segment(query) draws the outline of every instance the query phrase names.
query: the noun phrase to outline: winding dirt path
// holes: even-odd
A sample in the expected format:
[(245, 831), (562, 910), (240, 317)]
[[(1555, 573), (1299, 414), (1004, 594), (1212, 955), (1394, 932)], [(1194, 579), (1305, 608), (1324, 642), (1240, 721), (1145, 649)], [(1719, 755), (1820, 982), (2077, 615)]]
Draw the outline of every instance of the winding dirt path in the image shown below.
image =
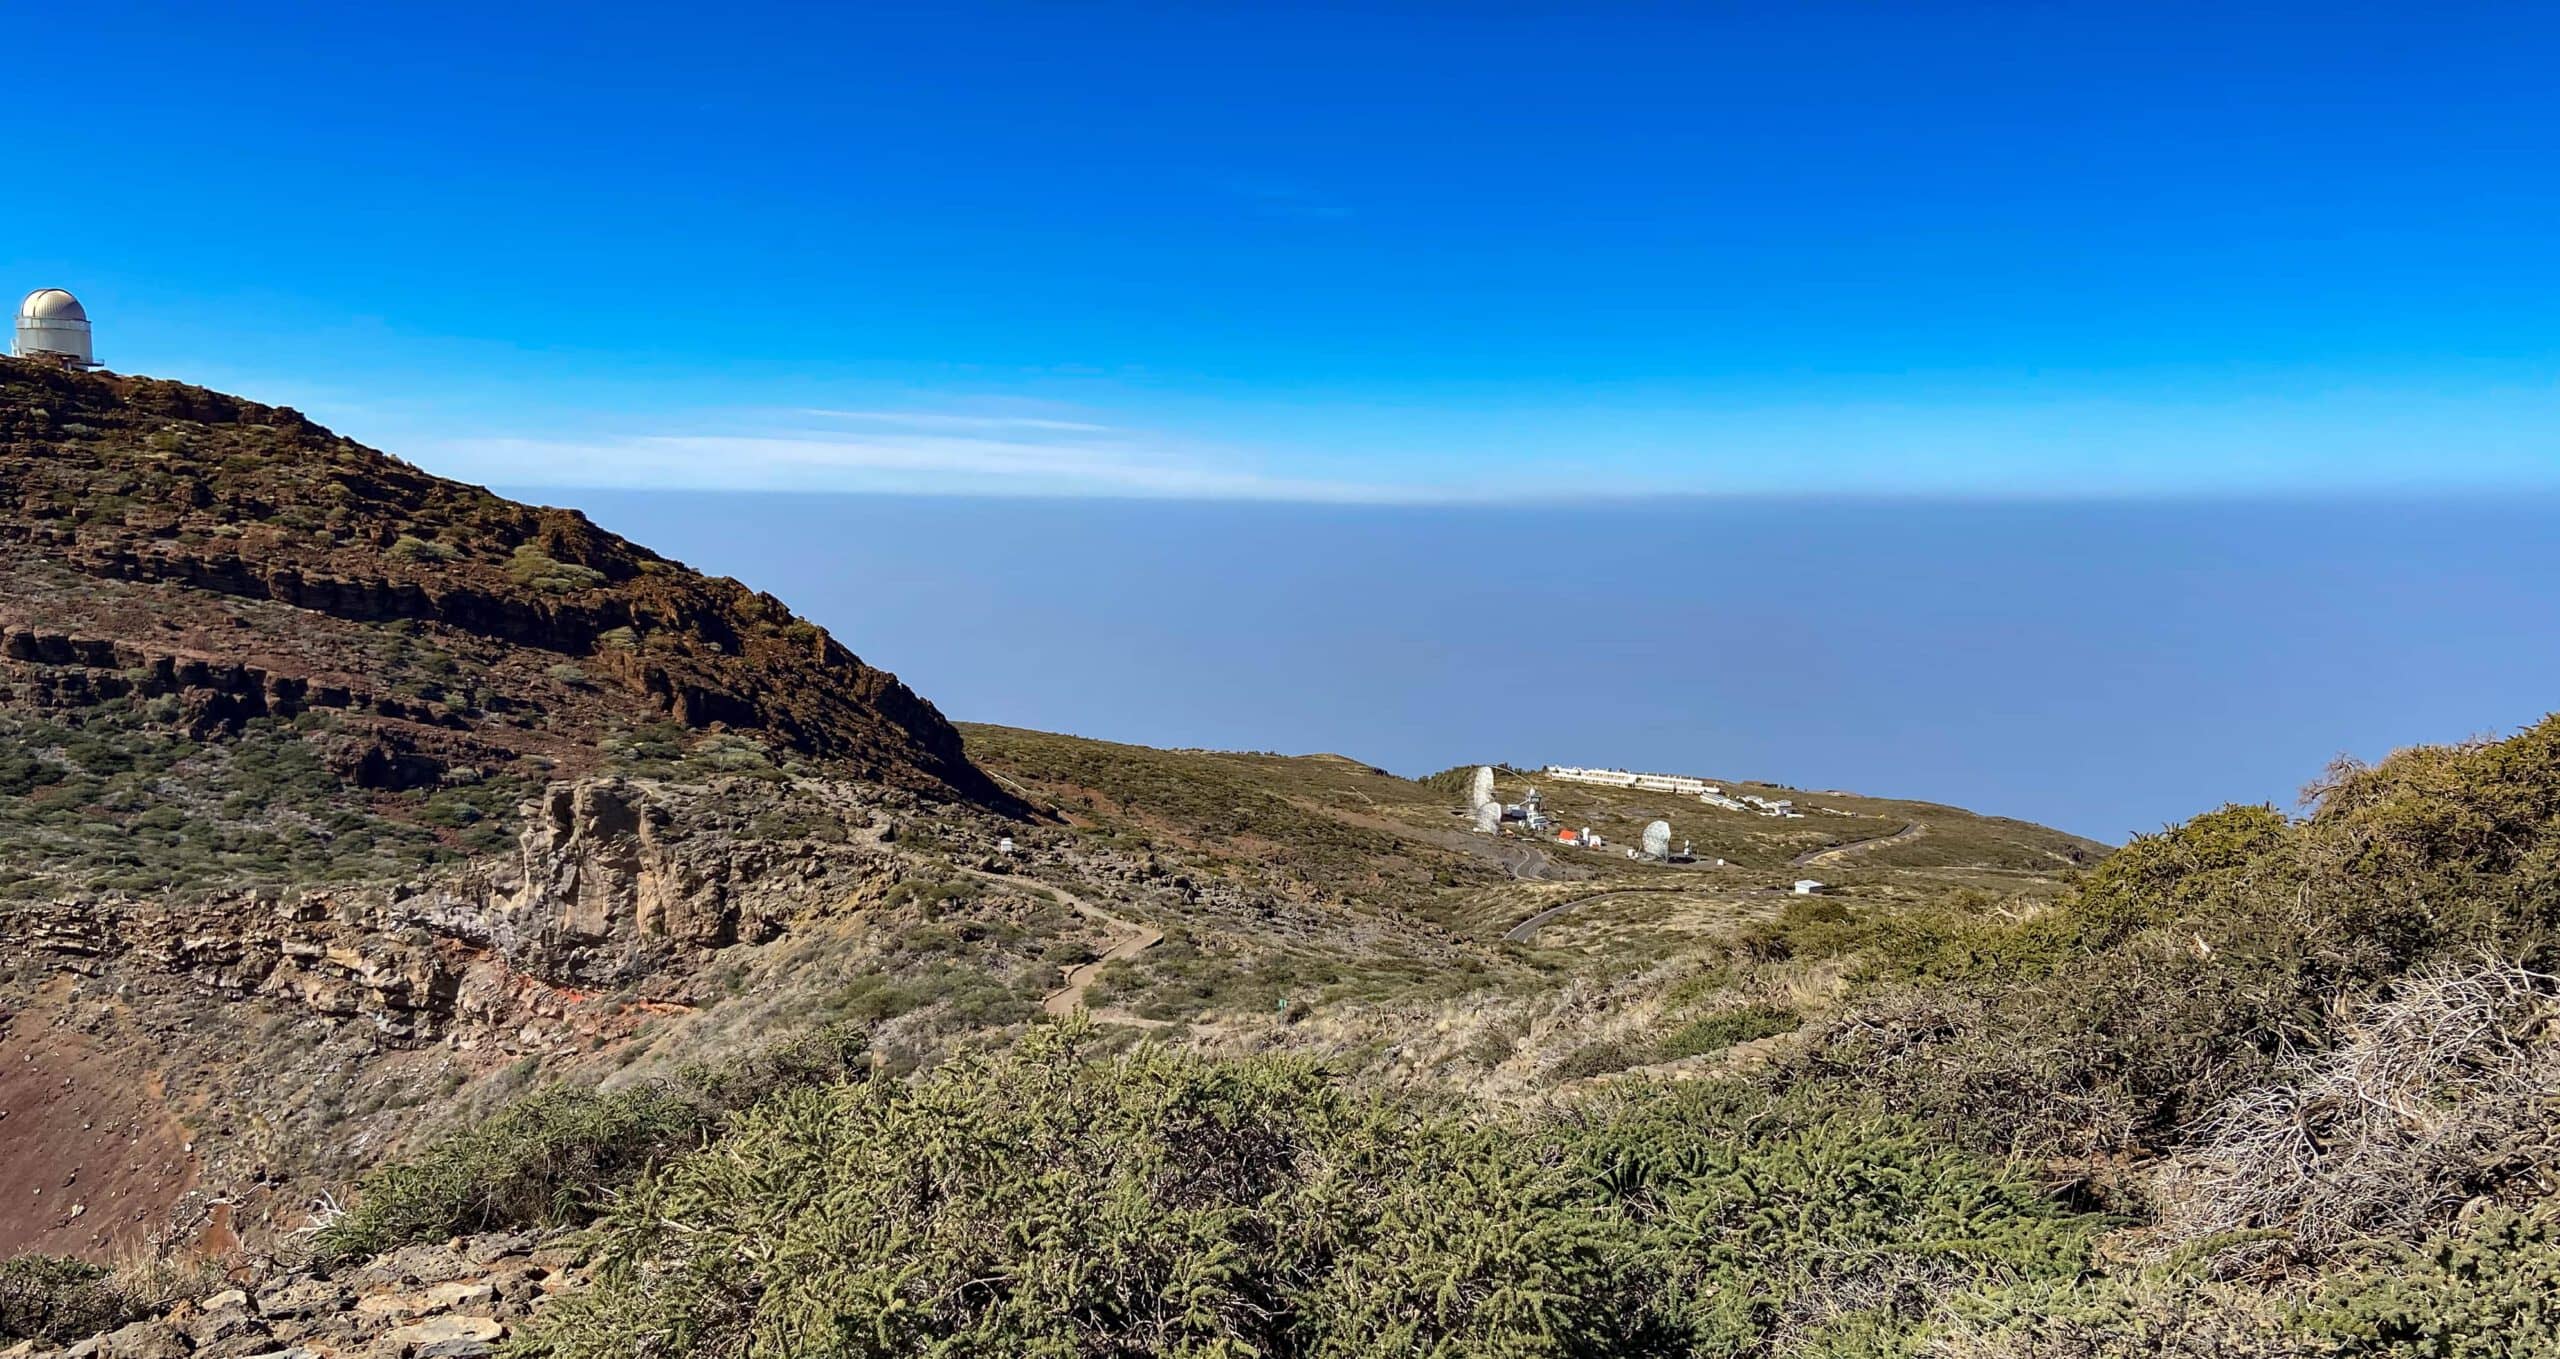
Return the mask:
[(1919, 838), (1927, 833), (1927, 827), (1923, 823), (1911, 822), (1893, 832), (1802, 853), (1788, 860), (1791, 867), (1806, 867), (1851, 852)]
[[(1065, 967), (1061, 987), (1044, 997), (1043, 1008), (1049, 1016), (1064, 1017), (1086, 1009), (1085, 998), (1105, 965), (1132, 958), (1164, 941), (1164, 931), (1117, 916), (1051, 883), (1016, 875), (969, 870), (972, 876), (1032, 891), (1054, 894), (1078, 914), (1103, 925), (1123, 936), (1092, 962)], [(1150, 1019), (1115, 1009), (1091, 1012), (1097, 1020), (1148, 1028), (1169, 1027), (1169, 1021)]]
[[(1085, 997), (1102, 969), (1110, 963), (1130, 959), (1162, 942), (1164, 931), (1115, 917), (1080, 903), (1074, 903), (1077, 912), (1117, 930), (1129, 933), (1100, 955), (1095, 961), (1065, 968), (1062, 987), (1044, 998), (1043, 1007), (1048, 1015), (1064, 1017), (1086, 1008)], [(1098, 1017), (1150, 1027), (1162, 1027), (1166, 1021), (1150, 1020), (1119, 1012), (1097, 1012)]]

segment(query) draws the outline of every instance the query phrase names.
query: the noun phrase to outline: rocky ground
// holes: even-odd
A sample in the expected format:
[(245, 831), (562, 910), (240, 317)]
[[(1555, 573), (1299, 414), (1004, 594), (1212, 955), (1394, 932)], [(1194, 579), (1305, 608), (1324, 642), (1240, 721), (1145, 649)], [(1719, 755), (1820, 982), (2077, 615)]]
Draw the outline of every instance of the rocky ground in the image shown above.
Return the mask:
[(310, 1200), (405, 1132), (501, 1074), (611, 1047), (652, 1021), (689, 1014), (708, 1002), (700, 965), (722, 948), (859, 910), (898, 880), (901, 856), (879, 843), (900, 814), (900, 794), (850, 785), (739, 780), (698, 786), (606, 779), (556, 785), (533, 804), (514, 852), (407, 882), (325, 889), (266, 889), (193, 900), (82, 894), (0, 905), (0, 1139), (0, 1189), (16, 1200), (0, 1219), (4, 1247), (99, 1255), (150, 1240), (171, 1245), (208, 1229), (221, 1206), (246, 1230), (298, 1227)]
[(0, 1351), (0, 1359), (358, 1359), (464, 1359), (491, 1354), (554, 1295), (579, 1283), (581, 1261), (575, 1246), (522, 1233), (480, 1235), (390, 1252), (338, 1271), (236, 1264), (239, 1277), (208, 1281), (207, 1291), (181, 1299), (160, 1314), (57, 1349), (26, 1341)]

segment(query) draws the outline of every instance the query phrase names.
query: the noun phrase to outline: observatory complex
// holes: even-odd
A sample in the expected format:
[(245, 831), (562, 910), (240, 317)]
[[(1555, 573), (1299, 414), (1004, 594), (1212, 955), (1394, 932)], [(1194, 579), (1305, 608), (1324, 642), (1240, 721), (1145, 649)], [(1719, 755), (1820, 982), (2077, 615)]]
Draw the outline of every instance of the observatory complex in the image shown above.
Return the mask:
[(97, 368), (92, 345), (92, 326), (84, 308), (70, 292), (56, 288), (43, 288), (27, 294), (18, 310), (11, 352), (17, 358), (80, 368)]

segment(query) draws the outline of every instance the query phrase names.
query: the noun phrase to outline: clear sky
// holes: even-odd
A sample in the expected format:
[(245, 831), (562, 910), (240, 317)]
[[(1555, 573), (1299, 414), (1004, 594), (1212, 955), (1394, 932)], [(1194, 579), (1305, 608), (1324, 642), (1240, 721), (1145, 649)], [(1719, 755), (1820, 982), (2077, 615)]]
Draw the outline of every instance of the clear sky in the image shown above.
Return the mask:
[(2075, 495), (2560, 488), (2560, 9), (2521, 6), (2147, 5), (670, 6), (10, 4), (0, 14), (13, 87), (0, 164), (19, 197), (0, 236), (0, 286), (70, 286), (90, 304), (107, 362), (284, 401), (441, 472), (517, 486), (699, 486), (1380, 500), (1535, 498), (1645, 490)]

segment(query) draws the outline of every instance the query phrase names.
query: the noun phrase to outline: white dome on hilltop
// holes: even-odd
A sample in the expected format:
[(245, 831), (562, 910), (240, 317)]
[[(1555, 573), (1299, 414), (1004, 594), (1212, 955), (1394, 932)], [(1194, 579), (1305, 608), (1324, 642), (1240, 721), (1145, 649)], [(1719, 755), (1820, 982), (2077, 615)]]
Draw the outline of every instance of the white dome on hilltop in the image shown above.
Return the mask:
[(22, 358), (39, 358), (86, 367), (94, 365), (90, 322), (84, 308), (70, 292), (46, 287), (27, 294), (18, 312), (12, 353)]
[(64, 320), (86, 322), (88, 318), (84, 308), (71, 293), (61, 289), (47, 288), (30, 292), (22, 303), (18, 316), (21, 321)]

